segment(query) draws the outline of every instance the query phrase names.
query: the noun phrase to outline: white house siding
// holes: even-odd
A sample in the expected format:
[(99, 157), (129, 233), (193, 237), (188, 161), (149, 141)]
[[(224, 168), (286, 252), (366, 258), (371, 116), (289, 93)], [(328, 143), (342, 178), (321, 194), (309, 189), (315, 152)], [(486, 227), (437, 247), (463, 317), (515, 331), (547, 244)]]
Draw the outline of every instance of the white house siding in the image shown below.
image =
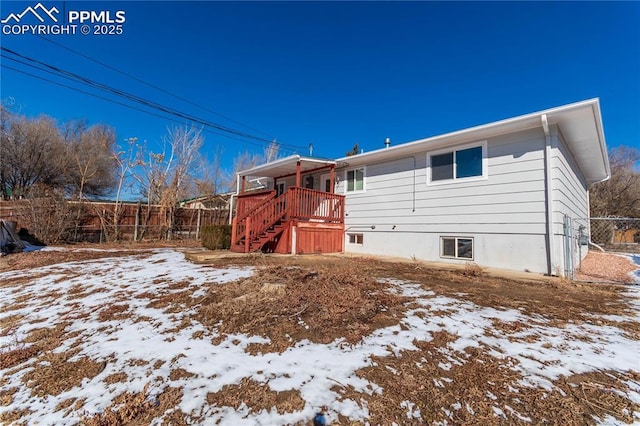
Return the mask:
[[(567, 215), (574, 220), (573, 226), (575, 230), (581, 224), (588, 227), (589, 208), (588, 193), (588, 186), (572, 154), (569, 150), (560, 130), (555, 126), (552, 130), (552, 145), (551, 168), (553, 199), (553, 225), (555, 261), (561, 274), (565, 269), (565, 246), (563, 224), (564, 216)], [(585, 256), (588, 251), (588, 247), (578, 245), (578, 237), (576, 232), (572, 244), (573, 261), (574, 265), (578, 265), (580, 253)]]
[[(345, 251), (416, 258), (425, 260), (464, 263), (461, 259), (440, 258), (440, 236), (474, 237), (474, 262), (484, 266), (541, 272), (546, 272), (544, 152), (545, 140), (542, 129), (532, 129), (511, 134), (492, 137), (487, 140), (488, 178), (483, 180), (435, 185), (427, 185), (427, 151), (408, 157), (366, 165), (365, 192), (346, 194), (346, 236)], [(349, 233), (363, 233), (363, 245), (349, 243)], [(344, 177), (348, 166), (337, 173), (340, 178), (337, 193), (344, 193)]]

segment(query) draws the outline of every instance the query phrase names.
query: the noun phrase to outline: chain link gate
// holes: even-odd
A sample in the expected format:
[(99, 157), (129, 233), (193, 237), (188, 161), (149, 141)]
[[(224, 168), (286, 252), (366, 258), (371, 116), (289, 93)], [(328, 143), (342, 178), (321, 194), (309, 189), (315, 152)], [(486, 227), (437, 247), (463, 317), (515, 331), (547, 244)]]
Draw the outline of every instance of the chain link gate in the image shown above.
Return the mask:
[(640, 218), (571, 218), (565, 214), (563, 223), (564, 243), (564, 276), (570, 279), (575, 279), (576, 273), (581, 270), (583, 257), (589, 249), (608, 253), (625, 254), (640, 267)]

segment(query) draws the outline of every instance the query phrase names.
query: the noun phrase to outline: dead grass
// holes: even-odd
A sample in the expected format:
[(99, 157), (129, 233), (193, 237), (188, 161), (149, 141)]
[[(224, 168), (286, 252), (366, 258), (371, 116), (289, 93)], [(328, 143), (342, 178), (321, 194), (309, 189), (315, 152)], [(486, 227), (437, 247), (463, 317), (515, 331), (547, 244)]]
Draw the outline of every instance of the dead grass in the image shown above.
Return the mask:
[(262, 384), (244, 377), (238, 385), (226, 385), (220, 391), (207, 394), (207, 403), (221, 407), (228, 406), (237, 409), (244, 403), (250, 408), (251, 412), (259, 412), (263, 410), (271, 410), (274, 406), (280, 415), (281, 414), (303, 410), (305, 403), (298, 391), (291, 390), (279, 392), (274, 391), (266, 384)]
[(20, 410), (13, 410), (6, 412), (0, 413), (0, 424), (21, 425), (28, 425), (27, 420), (28, 416), (31, 412), (25, 408)]
[[(392, 277), (418, 283), (437, 294), (469, 301), (483, 307), (521, 310), (524, 314), (544, 316), (550, 326), (562, 327), (569, 323), (595, 322), (593, 315), (626, 315), (630, 313), (622, 286), (564, 282), (559, 280), (517, 281), (493, 277), (473, 263), (459, 271), (433, 269), (418, 263), (391, 263), (376, 259), (314, 256), (290, 257), (247, 256), (213, 263), (216, 267), (232, 264), (257, 266), (255, 276), (229, 284), (209, 286), (204, 297), (194, 298), (188, 281), (173, 283), (159, 294), (149, 292), (136, 297), (150, 300), (149, 305), (174, 313), (195, 307), (196, 315), (184, 317), (173, 332), (199, 321), (221, 334), (217, 341), (235, 333), (258, 334), (270, 338), (271, 344), (251, 344), (247, 350), (252, 354), (282, 351), (304, 338), (322, 344), (343, 337), (347, 343), (356, 343), (376, 329), (398, 323), (411, 304), (401, 297), (387, 292), (387, 285), (378, 283), (379, 278)], [(612, 416), (621, 422), (633, 422), (632, 413), (640, 411), (640, 407), (620, 394), (628, 391), (628, 383), (640, 383), (640, 373), (599, 372), (562, 378), (553, 383), (558, 389), (552, 392), (518, 385), (522, 377), (514, 370), (516, 360), (491, 357), (486, 348), (469, 349), (462, 353), (450, 353), (447, 345), (458, 338), (446, 332), (437, 332), (429, 342), (413, 342), (419, 350), (402, 352), (399, 356), (373, 357), (374, 366), (359, 370), (357, 374), (382, 388), (384, 392), (362, 393), (336, 382), (333, 390), (343, 397), (368, 406), (371, 424), (429, 424), (446, 421), (452, 424), (525, 424), (517, 414), (531, 418), (531, 422), (569, 425), (594, 424), (593, 416)], [(13, 368), (29, 360), (34, 369), (24, 375), (23, 383), (36, 396), (57, 395), (100, 373), (106, 364), (86, 358), (73, 358), (77, 351), (55, 354), (51, 351), (75, 336), (66, 332), (68, 322), (32, 330), (26, 338), (0, 353), (0, 368)], [(149, 424), (153, 419), (171, 410), (164, 418), (164, 424), (196, 424), (205, 420), (190, 417), (177, 408), (182, 398), (182, 389), (169, 387), (156, 397), (144, 392), (122, 394), (102, 413), (84, 416), (82, 423), (89, 425)], [(253, 413), (275, 407), (280, 414), (301, 410), (306, 404), (297, 391), (275, 392), (268, 385), (245, 378), (238, 384), (225, 386), (218, 392), (206, 394), (208, 404), (238, 408), (243, 401)], [(102, 322), (133, 317), (129, 304), (115, 299), (98, 313)], [(618, 322), (598, 318), (596, 325), (613, 325), (624, 330), (631, 339), (640, 340), (640, 324), (632, 321)], [(0, 415), (0, 424), (26, 424), (29, 412), (13, 410)], [(525, 331), (531, 324), (495, 321), (492, 326), (506, 335)], [(55, 408), (67, 414), (84, 410), (84, 400), (66, 399)], [(0, 321), (0, 331), (8, 336), (22, 318), (16, 314)], [(182, 368), (171, 369), (169, 381), (188, 380), (193, 375)], [(10, 406), (17, 388), (8, 388), (0, 392), (0, 405)], [(420, 418), (409, 418), (402, 401), (412, 401), (420, 410)], [(114, 256), (120, 253), (80, 252), (75, 260)], [(127, 374), (116, 371), (105, 379), (107, 384), (127, 382)], [(151, 362), (140, 359), (129, 362), (131, 366), (151, 366)], [(66, 297), (85, 293), (81, 286), (76, 286)], [(496, 417), (494, 407), (501, 408), (505, 418)], [(347, 418), (338, 418), (337, 424), (352, 424)], [(192, 338), (207, 338), (209, 333), (200, 332)], [(430, 312), (437, 316), (448, 316), (448, 311)], [(164, 362), (156, 361), (152, 366), (159, 369)]]
[[(73, 251), (63, 250), (61, 251), (37, 251), (25, 253), (17, 253), (4, 257), (0, 263), (0, 271), (11, 270), (19, 270), (40, 267), (54, 264), (77, 261), (98, 259), (106, 257), (117, 257), (128, 256), (139, 253), (135, 251), (116, 251), (112, 252), (96, 251)], [(95, 246), (104, 249), (105, 247), (99, 246)], [(69, 247), (70, 250), (74, 249)]]
[[(549, 392), (539, 388), (523, 387), (517, 383), (521, 376), (512, 369), (517, 361), (510, 359), (502, 360), (489, 356), (484, 350), (475, 348), (468, 349), (454, 362), (440, 350), (451, 337), (439, 336), (439, 342), (416, 342), (419, 351), (405, 351), (398, 357), (374, 358), (375, 366), (360, 370), (358, 374), (382, 387), (385, 392), (365, 395), (341, 386), (334, 387), (343, 397), (358, 401), (360, 397), (366, 401), (371, 413), (370, 424), (387, 424), (394, 421), (400, 424), (411, 424), (407, 417), (407, 408), (402, 406), (403, 401), (412, 401), (420, 411), (420, 417), (412, 423), (429, 424), (436, 422), (450, 422), (454, 424), (531, 424), (518, 416), (529, 417), (533, 424), (547, 424), (577, 425), (596, 424), (592, 416), (602, 417), (606, 414), (626, 423), (634, 421), (630, 413), (640, 410), (639, 406), (615, 392), (629, 390), (622, 380), (626, 375), (621, 373), (601, 372), (561, 379), (555, 383), (562, 391)], [(496, 417), (494, 407), (503, 411), (505, 417)]]
[(102, 322), (115, 321), (123, 319), (128, 317), (129, 315), (127, 312), (129, 308), (129, 304), (112, 304), (101, 310), (98, 315), (98, 320)]
[(13, 396), (18, 390), (18, 388), (14, 387), (3, 390), (0, 390), (0, 406), (10, 406), (13, 401)]
[(182, 398), (182, 390), (178, 388), (167, 387), (160, 395), (152, 396), (148, 394), (148, 386), (145, 386), (142, 392), (136, 393), (124, 393), (116, 397), (110, 405), (101, 413), (84, 416), (82, 420), (82, 424), (88, 426), (109, 426), (132, 425), (142, 425), (149, 424), (153, 419), (166, 413), (168, 409), (173, 409), (172, 413), (166, 415), (163, 424), (179, 426), (193, 423), (188, 420), (188, 416), (180, 410), (176, 408)]
[(36, 356), (40, 351), (38, 347), (32, 346), (24, 346), (23, 344), (19, 344), (18, 346), (13, 349), (5, 350), (0, 351), (0, 369), (5, 369), (13, 367), (22, 363)]
[(119, 372), (117, 373), (113, 373), (106, 377), (104, 381), (106, 384), (110, 384), (126, 382), (128, 378), (127, 374), (123, 372)]
[(96, 362), (86, 357), (82, 357), (75, 361), (69, 361), (74, 352), (66, 352), (64, 353), (49, 353), (42, 355), (39, 359), (40, 363), (33, 365), (33, 369), (24, 375), (22, 380), (24, 384), (30, 388), (33, 395), (42, 397), (48, 395), (56, 395), (80, 385), (85, 378), (91, 379), (100, 373), (106, 366), (106, 362)]
[(328, 343), (342, 336), (348, 343), (355, 343), (375, 329), (396, 323), (402, 318), (404, 298), (385, 292), (386, 285), (378, 283), (373, 277), (363, 275), (355, 268), (333, 268), (327, 265), (318, 265), (314, 268), (300, 267), (270, 266), (260, 269), (250, 278), (223, 286), (212, 286), (201, 301), (196, 320), (215, 327), (223, 334), (246, 333), (253, 334), (257, 333), (269, 338), (272, 342), (267, 345), (251, 345), (250, 352), (280, 352), (298, 341), (305, 339), (320, 343)]

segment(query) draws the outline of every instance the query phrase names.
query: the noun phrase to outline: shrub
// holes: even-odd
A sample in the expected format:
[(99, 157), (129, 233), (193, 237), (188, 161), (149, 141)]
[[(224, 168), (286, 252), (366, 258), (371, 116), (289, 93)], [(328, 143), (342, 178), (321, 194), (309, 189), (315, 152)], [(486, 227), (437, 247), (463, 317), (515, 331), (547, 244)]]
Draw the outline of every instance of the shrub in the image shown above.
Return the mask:
[(231, 225), (212, 225), (210, 226), (203, 226), (200, 233), (202, 245), (206, 248), (212, 250), (229, 249), (231, 242)]

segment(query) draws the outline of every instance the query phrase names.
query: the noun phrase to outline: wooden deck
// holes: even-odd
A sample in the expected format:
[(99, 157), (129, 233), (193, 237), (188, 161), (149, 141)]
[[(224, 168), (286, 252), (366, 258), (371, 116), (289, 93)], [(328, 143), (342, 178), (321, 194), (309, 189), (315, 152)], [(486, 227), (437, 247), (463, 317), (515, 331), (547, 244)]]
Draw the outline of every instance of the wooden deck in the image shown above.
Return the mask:
[(300, 187), (292, 187), (277, 198), (275, 191), (265, 191), (241, 194), (238, 198), (237, 214), (233, 221), (231, 251), (246, 253), (258, 251), (280, 253), (333, 253), (343, 251), (344, 237), (344, 196)]

